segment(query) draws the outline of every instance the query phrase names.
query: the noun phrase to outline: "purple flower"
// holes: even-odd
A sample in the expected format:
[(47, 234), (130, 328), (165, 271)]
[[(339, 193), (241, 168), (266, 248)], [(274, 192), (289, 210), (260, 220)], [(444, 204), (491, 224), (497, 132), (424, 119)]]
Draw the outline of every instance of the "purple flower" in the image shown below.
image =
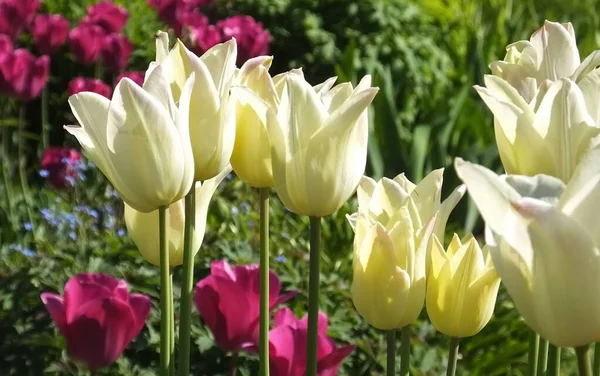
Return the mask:
[(238, 57), (237, 62), (240, 67), (248, 59), (259, 56), (267, 55), (269, 51), (270, 35), (263, 27), (261, 23), (255, 21), (251, 16), (245, 15), (237, 15), (218, 22), (216, 25), (220, 32), (224, 41), (228, 40), (234, 37), (236, 40), (238, 48)]
[(69, 30), (69, 23), (67, 19), (60, 15), (56, 14), (39, 14), (34, 19), (30, 28), (37, 50), (38, 51), (43, 54), (51, 54), (57, 51), (64, 43), (67, 37)]
[(69, 46), (77, 61), (86, 65), (91, 65), (96, 63), (100, 58), (104, 40), (106, 33), (103, 28), (94, 24), (82, 23), (69, 32)]
[(82, 23), (87, 23), (100, 26), (106, 33), (119, 33), (124, 27), (128, 18), (128, 13), (126, 9), (120, 6), (116, 5), (111, 1), (103, 1), (88, 7), (87, 11), (87, 15), (82, 21)]
[(106, 36), (103, 41), (102, 50), (102, 58), (106, 67), (116, 72), (122, 71), (127, 66), (133, 47), (133, 45), (125, 35), (113, 33)]

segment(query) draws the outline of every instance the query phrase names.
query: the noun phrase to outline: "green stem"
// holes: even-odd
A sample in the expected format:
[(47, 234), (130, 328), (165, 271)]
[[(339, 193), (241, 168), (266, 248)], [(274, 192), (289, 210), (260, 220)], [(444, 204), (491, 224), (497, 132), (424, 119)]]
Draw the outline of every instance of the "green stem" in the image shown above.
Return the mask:
[(269, 188), (260, 188), (259, 190), (260, 210), (259, 208), (260, 216), (260, 317), (259, 340), (259, 376), (269, 376), (269, 306), (269, 240)]
[(410, 367), (410, 348), (411, 330), (410, 325), (406, 325), (408, 326), (403, 327), (401, 331), (401, 362), (400, 375), (405, 376), (409, 375)]
[(231, 376), (236, 376), (237, 372), (237, 366), (238, 354), (237, 352), (233, 352), (230, 359), (229, 366), (229, 370), (228, 375)]
[(18, 123), (18, 139), (17, 143), (18, 163), (18, 168), (23, 198), (27, 204), (26, 209), (29, 221), (32, 227), (31, 231), (36, 242), (36, 235), (37, 225), (36, 225), (32, 210), (35, 204), (32, 199), (29, 189), (27, 174), (26, 170), (27, 162), (25, 139), (24, 132), (25, 134), (25, 128), (26, 104), (22, 102), (20, 105)]
[(97, 79), (102, 80), (103, 68), (102, 63), (102, 59), (101, 59), (96, 63), (95, 70), (95, 79)]
[(542, 338), (540, 338), (540, 342), (538, 359), (537, 370), (537, 375), (540, 376), (544, 376), (546, 371), (547, 362), (548, 350), (548, 345), (549, 345), (548, 341)]
[(161, 206), (159, 209), (159, 220), (160, 274), (160, 295), (161, 317), (160, 360), (160, 368), (159, 372), (160, 376), (170, 376), (170, 365), (172, 361), (171, 356), (171, 345), (170, 318), (172, 314), (171, 297), (169, 296), (170, 290), (170, 278), (171, 280), (169, 261), (167, 223), (167, 206)]
[(594, 346), (594, 352), (593, 371), (593, 376), (600, 376), (600, 342), (596, 342)]
[(42, 144), (43, 150), (47, 149), (50, 145), (50, 126), (48, 116), (48, 85), (46, 85), (42, 91), (41, 100), (41, 108), (42, 130)]
[(550, 344), (548, 354), (548, 367), (547, 371), (546, 376), (559, 376), (560, 374), (561, 350), (561, 348), (554, 345)]
[(0, 114), (2, 142), (2, 151), (0, 155), (2, 162), (2, 171), (4, 187), (6, 199), (6, 203), (9, 219), (15, 231), (17, 230), (13, 212), (13, 205), (11, 184), (10, 177), (11, 174), (9, 162), (10, 146), (11, 142), (10, 138), (11, 134), (6, 119), (9, 112), (10, 101), (7, 99), (5, 103), (0, 103)]
[(531, 331), (529, 337), (529, 349), (528, 356), (529, 376), (537, 376), (537, 367), (539, 352), (540, 337), (535, 331)]
[(450, 340), (449, 350), (449, 354), (447, 370), (447, 376), (454, 376), (456, 373), (457, 362), (459, 346), (459, 338), (455, 337), (451, 337)]
[(592, 376), (592, 370), (590, 356), (589, 345), (586, 345), (575, 348), (577, 356), (578, 367), (580, 376)]
[(319, 296), (320, 260), (320, 227), (321, 217), (310, 217), (310, 259), (309, 274), (308, 331), (306, 363), (306, 376), (316, 376), (317, 372), (317, 354), (318, 332)]
[(387, 331), (387, 341), (386, 354), (387, 356), (386, 373), (387, 376), (395, 376), (396, 362), (396, 329), (391, 330)]
[(179, 376), (188, 376), (190, 365), (190, 332), (192, 305), (193, 289), (194, 263), (194, 250), (192, 250), (192, 235), (195, 230), (195, 186), (194, 184), (185, 198), (185, 216), (183, 270), (183, 282), (181, 291), (180, 310), (179, 337), (179, 357), (178, 372)]
[(169, 267), (169, 292), (168, 292), (170, 299), (169, 327), (170, 337), (169, 336), (170, 341), (169, 345), (170, 347), (170, 358), (171, 360), (169, 370), (169, 376), (175, 376), (175, 333), (174, 310), (174, 305), (173, 282), (173, 269)]

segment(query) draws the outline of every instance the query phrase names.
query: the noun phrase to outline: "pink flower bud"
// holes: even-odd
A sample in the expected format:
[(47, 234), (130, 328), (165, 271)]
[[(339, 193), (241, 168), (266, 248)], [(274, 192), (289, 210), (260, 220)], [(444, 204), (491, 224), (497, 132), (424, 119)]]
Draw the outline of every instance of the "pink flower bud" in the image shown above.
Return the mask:
[(134, 337), (140, 333), (144, 326), (151, 307), (151, 300), (147, 295), (129, 293), (126, 281), (118, 280), (108, 275), (83, 273), (70, 278), (64, 289), (63, 297), (52, 293), (42, 293), (41, 298), (61, 334), (65, 337), (70, 356), (84, 363), (91, 370), (101, 369), (114, 363)]
[(121, 71), (126, 67), (133, 48), (132, 44), (127, 37), (121, 34), (117, 34), (113, 33), (108, 35), (104, 38), (102, 49), (102, 56), (105, 66), (110, 69), (116, 71)]
[(27, 27), (32, 20), (40, 5), (39, 0), (4, 0), (0, 2), (0, 34), (4, 34), (9, 36), (14, 39), (18, 37), (25, 27)]
[(43, 54), (51, 54), (57, 51), (64, 43), (69, 31), (69, 23), (67, 19), (60, 15), (56, 14), (39, 14), (34, 19), (31, 27), (30, 28), (38, 51)]
[(97, 79), (87, 78), (81, 77), (77, 77), (69, 82), (68, 87), (68, 92), (69, 96), (82, 92), (86, 91), (90, 92), (94, 92), (110, 99), (112, 92), (112, 88), (101, 80)]
[(111, 1), (103, 1), (88, 7), (88, 12), (86, 17), (81, 21), (84, 23), (89, 23), (97, 25), (103, 28), (106, 33), (119, 33), (124, 27), (128, 18), (128, 13), (126, 9), (120, 6), (116, 5)]
[(75, 56), (76, 60), (81, 63), (87, 65), (91, 65), (97, 62), (100, 57), (104, 39), (106, 34), (103, 28), (97, 25), (85, 23), (83, 23), (72, 29), (69, 35), (69, 45), (71, 50)]
[(28, 101), (34, 99), (39, 96), (46, 84), (48, 79), (50, 66), (50, 58), (46, 55), (37, 58), (25, 49), (18, 49), (11, 52), (0, 54), (0, 92), (13, 96), (22, 101)]

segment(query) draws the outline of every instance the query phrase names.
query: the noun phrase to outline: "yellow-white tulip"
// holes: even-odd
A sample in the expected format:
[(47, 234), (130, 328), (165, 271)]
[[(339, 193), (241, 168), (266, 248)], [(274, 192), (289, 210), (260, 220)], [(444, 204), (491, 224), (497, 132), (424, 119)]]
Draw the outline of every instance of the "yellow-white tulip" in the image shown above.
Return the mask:
[[(129, 235), (131, 236), (143, 257), (149, 262), (155, 265), (160, 265), (159, 232), (159, 216), (158, 211), (147, 213), (140, 212), (125, 204), (124, 216)], [(198, 252), (203, 240), (205, 233), (208, 210), (211, 199), (216, 189), (221, 182), (231, 171), (231, 167), (227, 166), (219, 175), (203, 182), (195, 182), (195, 224), (192, 236), (192, 251), (194, 255)], [(167, 213), (167, 228), (169, 259), (169, 266), (181, 265), (183, 261), (184, 235), (185, 209), (184, 198), (169, 206)]]
[(475, 335), (488, 323), (492, 316), (500, 283), (500, 279), (494, 268), (487, 246), (482, 249), (472, 235), (467, 236), (463, 242), (455, 233), (446, 252), (437, 237), (433, 236), (431, 252), (431, 269), (427, 281), (426, 308), (431, 322), (437, 330), (449, 336), (461, 338)]
[[(247, 61), (238, 72), (238, 84), (246, 87), (253, 92), (244, 94), (238, 89), (236, 115), (236, 137), (231, 160), (231, 164), (235, 172), (240, 179), (251, 186), (261, 188), (274, 186), (271, 157), (271, 148), (266, 121), (266, 111), (268, 107), (276, 108), (279, 101), (274, 85), (268, 70), (272, 61), (272, 57), (262, 56)], [(259, 98), (247, 100), (249, 95), (255, 95)], [(261, 102), (256, 105), (257, 100)]]
[(151, 69), (157, 66), (164, 66), (168, 73), (174, 98), (177, 101), (187, 78), (194, 72), (195, 78), (191, 96), (192, 105), (189, 109), (189, 128), (195, 164), (195, 181), (202, 181), (216, 176), (229, 164), (235, 140), (235, 100), (231, 97), (230, 90), (235, 78), (235, 63), (237, 55), (237, 48), (235, 39), (214, 46), (199, 57), (187, 49), (179, 39), (172, 50), (168, 52), (168, 37), (166, 33), (159, 32), (156, 39), (157, 51), (156, 62), (151, 64)]
[(600, 228), (598, 221), (600, 198), (600, 149), (595, 148), (580, 164), (572, 178), (566, 186), (558, 179), (543, 174), (535, 177), (511, 176), (501, 178), (487, 168), (457, 159), (455, 165), (458, 175), (465, 183), (488, 228), (486, 237), (495, 267), (513, 300), (517, 309), (531, 328), (555, 345), (565, 347), (576, 347), (600, 340)]
[(188, 115), (190, 106), (191, 90), (194, 84), (194, 76), (189, 76), (182, 85), (177, 108), (169, 88), (169, 82), (165, 71), (161, 66), (148, 74), (142, 88), (127, 78), (120, 81), (117, 85), (111, 100), (92, 92), (84, 92), (69, 97), (69, 103), (73, 113), (81, 126), (65, 126), (66, 130), (77, 138), (80, 143), (127, 204), (141, 212), (149, 212), (179, 200), (187, 193), (193, 182), (194, 165), (188, 127)]
[(499, 77), (487, 75), (485, 79), (486, 88), (475, 86), (478, 92), (494, 115), (495, 121), (494, 125), (496, 140), (503, 165), (507, 173), (532, 176), (538, 174), (544, 174), (554, 176), (566, 182), (570, 179), (578, 163), (589, 149), (593, 138), (600, 133), (600, 129), (587, 110), (583, 92), (572, 80), (563, 78), (556, 81), (546, 88), (545, 95), (538, 97), (534, 104), (528, 104), (511, 85)]
[(355, 89), (350, 83), (341, 84), (328, 91), (318, 92), (298, 74), (288, 73), (280, 79), (281, 89), (280, 102), (277, 109), (268, 111), (268, 129), (271, 143), (273, 176), (278, 196), (286, 207), (297, 214), (321, 217), (334, 213), (345, 203), (355, 190), (366, 166), (368, 134), (368, 123), (367, 108), (379, 89), (370, 87), (370, 76), (365, 76)]

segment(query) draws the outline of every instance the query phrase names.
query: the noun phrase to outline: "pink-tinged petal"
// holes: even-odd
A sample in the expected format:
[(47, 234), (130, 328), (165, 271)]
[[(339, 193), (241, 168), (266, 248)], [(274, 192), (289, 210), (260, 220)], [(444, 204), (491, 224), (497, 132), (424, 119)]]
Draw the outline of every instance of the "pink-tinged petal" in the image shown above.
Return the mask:
[(299, 319), (295, 316), (293, 312), (287, 307), (285, 307), (276, 312), (275, 316), (274, 327), (285, 326), (289, 326), (293, 328), (297, 328)]
[(317, 359), (320, 360), (326, 357), (336, 349), (336, 345), (334, 340), (327, 336), (320, 333), (318, 337), (317, 348)]
[(270, 330), (269, 337), (270, 365), (271, 376), (303, 376), (305, 372), (306, 352), (306, 333), (288, 326), (283, 325)]
[(317, 376), (335, 376), (337, 373), (341, 364), (346, 357), (355, 349), (355, 345), (346, 345), (348, 346), (343, 346), (334, 350), (328, 355), (324, 357), (318, 361), (317, 370)]
[(227, 326), (226, 319), (220, 309), (220, 301), (221, 296), (217, 289), (215, 280), (216, 278), (212, 276), (208, 276), (202, 280), (197, 284), (195, 289), (194, 300), (196, 307), (205, 323), (212, 333), (218, 346), (221, 347), (230, 348), (227, 332)]
[(129, 294), (129, 304), (131, 308), (135, 322), (135, 323), (130, 329), (130, 333), (129, 335), (133, 338), (139, 334), (144, 327), (151, 308), (151, 300), (148, 296), (141, 294)]
[[(321, 312), (319, 312), (318, 321), (318, 334), (321, 336), (327, 336), (328, 324), (328, 320), (327, 315)], [(298, 323), (298, 328), (302, 329), (303, 330), (308, 330), (308, 315), (305, 315)]]
[(230, 266), (226, 260), (219, 260), (211, 263), (211, 275), (215, 276), (219, 276), (223, 278), (228, 278), (232, 280), (236, 280), (236, 276), (234, 272), (232, 267)]
[(64, 293), (64, 301), (67, 323), (71, 323), (82, 309), (85, 311), (85, 304), (91, 301), (112, 297), (112, 292), (117, 285), (117, 280), (107, 275), (101, 274), (94, 274), (82, 273), (70, 278), (65, 286)]
[(277, 297), (273, 300), (270, 300), (270, 308), (271, 310), (280, 305), (286, 302), (291, 299), (297, 295), (298, 291), (291, 291)]
[(63, 336), (68, 337), (68, 329), (66, 321), (66, 316), (62, 297), (58, 295), (51, 293), (41, 293), (41, 299), (46, 308), (55, 324)]
[(113, 298), (116, 298), (126, 303), (128, 302), (130, 297), (128, 289), (128, 285), (126, 281), (124, 280), (118, 280), (117, 285), (114, 287), (112, 292)]

